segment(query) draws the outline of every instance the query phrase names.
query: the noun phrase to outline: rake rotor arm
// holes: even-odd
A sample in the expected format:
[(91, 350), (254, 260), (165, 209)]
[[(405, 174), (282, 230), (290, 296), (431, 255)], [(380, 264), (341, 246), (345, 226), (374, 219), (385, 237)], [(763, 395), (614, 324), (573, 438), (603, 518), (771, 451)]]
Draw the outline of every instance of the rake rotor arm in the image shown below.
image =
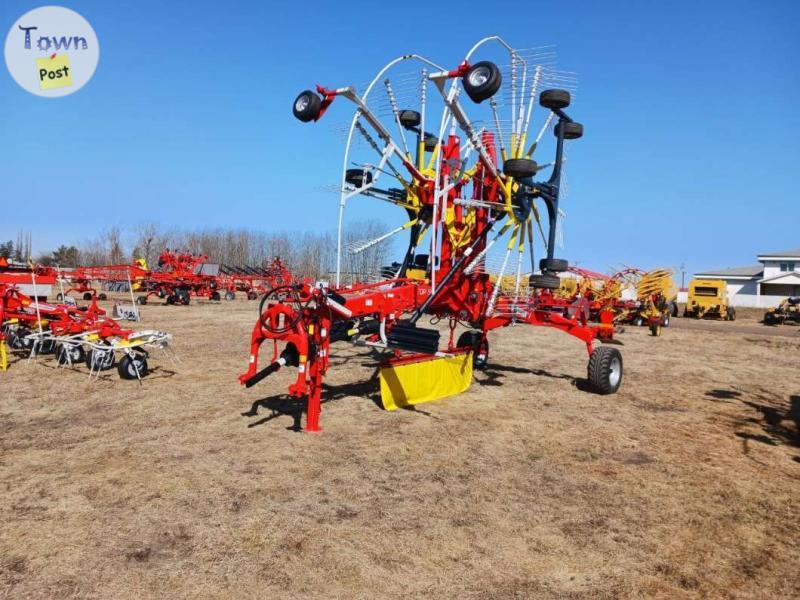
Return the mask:
[(318, 87), (318, 91), (327, 96), (341, 96), (349, 100), (357, 105), (361, 115), (373, 128), (386, 145), (391, 145), (393, 153), (397, 155), (415, 179), (422, 181), (424, 178), (415, 165), (409, 161), (407, 156), (400, 150), (401, 146), (396, 143), (389, 132), (375, 115), (358, 95), (353, 88), (348, 86), (348, 87), (331, 90)]

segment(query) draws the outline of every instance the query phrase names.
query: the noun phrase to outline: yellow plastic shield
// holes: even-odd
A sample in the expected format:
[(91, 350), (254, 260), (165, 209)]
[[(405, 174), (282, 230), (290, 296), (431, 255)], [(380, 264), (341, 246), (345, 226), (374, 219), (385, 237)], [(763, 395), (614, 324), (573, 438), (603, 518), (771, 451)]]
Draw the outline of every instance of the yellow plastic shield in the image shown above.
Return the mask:
[(472, 378), (472, 352), (451, 357), (429, 358), (411, 362), (402, 362), (385, 366), (380, 369), (380, 383), (382, 404), (387, 411), (436, 400), (464, 392), (470, 387)]

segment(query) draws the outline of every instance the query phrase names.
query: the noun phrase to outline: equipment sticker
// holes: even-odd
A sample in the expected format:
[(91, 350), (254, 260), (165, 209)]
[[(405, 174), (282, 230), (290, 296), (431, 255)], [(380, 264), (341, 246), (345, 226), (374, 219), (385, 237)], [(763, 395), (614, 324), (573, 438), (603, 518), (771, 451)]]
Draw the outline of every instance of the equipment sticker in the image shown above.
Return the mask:
[(7, 68), (14, 79), (22, 88), (35, 95), (47, 97), (60, 97), (74, 93), (84, 86), (94, 74), (99, 58), (99, 44), (93, 28), (81, 15), (69, 9), (56, 6), (45, 6), (27, 12), (12, 25), (5, 42), (5, 57)]

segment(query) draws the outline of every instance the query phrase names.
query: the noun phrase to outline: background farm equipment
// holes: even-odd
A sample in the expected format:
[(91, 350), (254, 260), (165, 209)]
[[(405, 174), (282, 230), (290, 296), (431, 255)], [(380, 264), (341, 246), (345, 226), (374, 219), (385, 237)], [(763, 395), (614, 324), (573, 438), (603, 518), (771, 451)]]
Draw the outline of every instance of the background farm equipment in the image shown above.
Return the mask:
[(627, 269), (621, 273), (620, 281), (626, 281), (635, 291), (635, 299), (624, 299), (620, 296), (615, 302), (617, 317), (615, 321), (639, 326), (647, 324), (653, 336), (661, 336), (662, 327), (668, 327), (672, 317), (677, 315), (677, 287), (673, 280), (674, 273), (671, 269), (659, 268), (647, 272), (637, 269)]
[[(171, 337), (164, 332), (123, 329), (116, 320), (107, 317), (104, 310), (98, 307), (94, 295), (89, 306), (81, 307), (65, 304), (51, 304), (38, 301), (25, 295), (15, 287), (0, 284), (0, 367), (7, 368), (7, 345), (12, 350), (26, 353), (31, 357), (46, 354), (55, 354), (57, 363), (62, 366), (69, 366), (85, 363), (92, 375), (114, 367), (117, 363), (120, 378), (141, 380), (148, 372), (148, 349), (158, 348), (166, 350)], [(118, 362), (115, 355), (122, 355)]]
[[(131, 264), (81, 267), (60, 272), (61, 291), (58, 295), (59, 300), (76, 291), (86, 302), (96, 296), (99, 300), (107, 300), (105, 291), (131, 292), (131, 302), (140, 305), (146, 304), (155, 296), (170, 305), (189, 305), (192, 297), (200, 297), (215, 301), (235, 299), (237, 292), (242, 292), (251, 300), (276, 286), (292, 281), (294, 275), (278, 257), (263, 267), (239, 266), (235, 267), (210, 263), (208, 257), (187, 252), (175, 252), (167, 249), (160, 254), (156, 269), (151, 270), (144, 260), (140, 259)], [(139, 292), (138, 296), (134, 299), (133, 292)]]
[[(599, 393), (615, 393), (622, 379), (622, 356), (615, 347), (593, 345), (595, 340), (612, 341), (612, 313), (602, 310), (600, 325), (589, 324), (586, 311), (553, 311), (539, 303), (538, 293), (559, 289), (559, 273), (569, 268), (566, 261), (554, 257), (565, 140), (581, 138), (584, 129), (563, 111), (570, 105), (570, 92), (564, 89), (542, 89), (547, 83), (569, 81), (531, 54), (514, 50), (497, 36), (479, 41), (455, 69), (448, 70), (421, 56), (408, 54), (387, 63), (360, 96), (352, 87), (301, 92), (293, 105), (294, 116), (304, 122), (317, 121), (339, 96), (357, 105), (349, 130), (341, 189), (336, 279), (333, 284), (298, 284), (276, 288), (264, 296), (250, 342), (249, 368), (239, 381), (249, 387), (284, 367), (297, 367), (297, 377), (289, 387), (290, 396), (308, 398), (306, 430), (318, 431), (323, 378), (329, 366), (331, 343), (342, 341), (386, 351), (391, 356), (380, 365), (380, 384), (383, 406), (390, 410), (453, 395), (469, 387), (473, 370), (486, 367), (489, 352), (488, 331), (518, 323), (556, 328), (582, 340), (589, 354), (588, 380)], [(358, 196), (372, 197), (401, 208), (406, 220), (399, 227), (350, 251), (357, 252), (405, 231), (410, 235), (404, 259), (385, 269), (383, 281), (345, 286), (339, 285), (342, 248), (342, 220), (348, 199)], [(540, 166), (530, 157), (554, 123), (555, 158), (551, 164)], [(490, 61), (471, 62), (475, 52), (488, 50), (495, 43), (507, 63), (502, 69)], [(528, 137), (530, 118), (536, 98), (547, 113), (538, 135)], [(441, 346), (439, 329), (419, 326), (423, 316), (448, 323), (446, 342)], [(487, 256), (494, 246), (505, 250), (499, 270), (490, 274)], [(534, 226), (541, 234), (545, 255), (534, 272)], [(268, 340), (273, 352), (268, 366), (259, 369), (259, 349)], [(410, 62), (419, 68), (394, 80), (387, 73)], [(471, 110), (484, 109), (485, 121), (469, 118), (462, 94), (472, 102)], [(427, 254), (418, 253), (426, 233), (431, 235)], [(438, 134), (426, 131), (426, 123), (438, 118)], [(543, 229), (537, 202), (547, 211)], [(523, 273), (524, 254), (528, 253), (531, 269)], [(428, 102), (429, 95), (441, 100), (438, 110)], [(549, 167), (552, 171), (547, 179), (534, 179)], [(370, 158), (355, 157), (360, 147)], [(512, 253), (516, 267), (507, 270)], [(457, 327), (467, 327), (457, 338)]]
[(292, 273), (279, 257), (275, 257), (271, 262), (261, 267), (221, 265), (219, 278), (220, 282), (219, 287), (225, 290), (225, 298), (232, 301), (238, 291), (244, 293), (249, 300), (253, 300), (273, 289), (293, 282), (294, 278)]
[(764, 324), (771, 325), (781, 325), (788, 321), (800, 324), (800, 297), (795, 296), (784, 299), (778, 306), (767, 310), (763, 319)]
[(727, 292), (727, 282), (720, 280), (693, 279), (690, 283), (684, 317), (700, 319), (705, 318), (714, 318), (732, 321), (736, 319), (735, 308), (729, 304)]

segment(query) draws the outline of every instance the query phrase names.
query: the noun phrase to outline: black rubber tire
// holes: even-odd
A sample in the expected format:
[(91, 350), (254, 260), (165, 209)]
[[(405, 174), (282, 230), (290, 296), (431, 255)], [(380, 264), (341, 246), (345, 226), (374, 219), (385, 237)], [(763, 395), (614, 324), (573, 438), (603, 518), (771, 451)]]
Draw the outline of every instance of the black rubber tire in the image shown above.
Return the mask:
[(177, 303), (178, 297), (176, 294), (171, 294), (167, 296), (165, 301), (167, 305), (174, 305)]
[(41, 355), (50, 354), (54, 354), (57, 348), (55, 340), (49, 339), (44, 339), (40, 341), (37, 347), (37, 354)]
[(59, 365), (74, 365), (82, 363), (85, 361), (85, 352), (81, 346), (67, 345), (59, 344), (56, 353), (56, 359)]
[(473, 369), (478, 370), (485, 370), (488, 364), (489, 348), (488, 340), (485, 339), (479, 331), (465, 331), (459, 337), (457, 341), (456, 347), (459, 348), (469, 347), (473, 349)]
[(494, 95), (499, 89), (502, 83), (502, 75), (497, 65), (489, 61), (481, 61), (471, 66), (462, 78), (462, 84), (465, 91), (472, 101), (476, 103), (480, 103)]
[(114, 367), (116, 360), (113, 350), (109, 349), (104, 351), (98, 351), (94, 349), (90, 349), (85, 355), (86, 366), (93, 372), (110, 370)]
[(583, 125), (576, 122), (559, 121), (554, 129), (554, 134), (557, 138), (559, 134), (559, 129), (563, 127), (564, 131), (564, 139), (571, 140), (578, 139), (583, 137)]
[(221, 300), (221, 296), (219, 292), (218, 291), (214, 291), (210, 294), (209, 299), (213, 301), (219, 301)]
[(587, 368), (587, 376), (590, 385), (594, 391), (600, 394), (606, 395), (615, 393), (619, 388), (622, 382), (623, 376), (623, 361), (621, 353), (616, 348), (609, 346), (599, 346), (592, 351)]
[(503, 172), (508, 176), (518, 179), (530, 177), (534, 176), (538, 170), (538, 166), (536, 162), (530, 159), (520, 158), (522, 159), (509, 159), (504, 162), (503, 167)]
[(642, 317), (641, 316), (637, 316), (632, 319), (631, 324), (634, 326), (639, 327), (643, 325), (644, 321)]
[(735, 321), (736, 317), (736, 313), (734, 307), (730, 306), (732, 307), (728, 307), (727, 316), (727, 320), (730, 321)]
[(100, 293), (99, 295), (98, 293), (97, 299), (101, 301), (104, 301), (108, 299), (106, 294), (104, 293)]
[(225, 300), (227, 301), (231, 301), (235, 300), (236, 296), (236, 294), (235, 293), (231, 291), (227, 291), (225, 294)]
[[(144, 353), (135, 353), (134, 358), (127, 354), (120, 359), (117, 369), (121, 379), (130, 380), (134, 380), (140, 378), (144, 378), (149, 372), (147, 358)], [(138, 378), (137, 376), (138, 369)]]
[(147, 303), (147, 297), (145, 296), (139, 296), (135, 299), (136, 304), (142, 305), (146, 305)]
[(305, 90), (297, 96), (293, 104), (293, 114), (299, 121), (306, 122), (316, 120), (319, 116), (322, 101), (319, 95), (313, 91), (309, 90)]
[(63, 301), (64, 298), (62, 293), (58, 293), (57, 295), (56, 293), (56, 300), (59, 301)]
[(30, 350), (30, 343), (24, 338), (32, 332), (28, 329), (21, 326), (10, 331), (8, 335), (8, 345), (13, 350)]
[(568, 261), (564, 259), (552, 258), (553, 259), (544, 258), (539, 261), (540, 270), (547, 271), (552, 273), (561, 272), (566, 272), (568, 269)]
[(401, 126), (407, 129), (411, 129), (419, 127), (421, 123), (421, 115), (419, 112), (412, 110), (399, 110), (398, 116)]
[(345, 176), (345, 181), (349, 184), (355, 186), (356, 188), (360, 188), (372, 183), (373, 179), (372, 172), (364, 169), (347, 169)]
[(777, 320), (774, 314), (774, 313), (769, 312), (764, 315), (763, 321), (765, 325), (775, 325), (777, 324)]
[(677, 302), (672, 302), (671, 305), (671, 316), (677, 318), (680, 316), (679, 313), (679, 307)]
[(570, 93), (566, 90), (560, 89), (551, 89), (542, 91), (539, 97), (539, 104), (543, 107), (547, 108), (551, 110), (556, 109), (562, 109), (566, 108), (570, 105), (571, 99)]
[(93, 295), (91, 293), (87, 292), (86, 292), (84, 293), (83, 293), (82, 297), (84, 301), (88, 301), (92, 300)]
[(671, 316), (668, 312), (662, 319), (662, 326), (664, 327), (668, 327), (670, 326), (670, 322)]
[(252, 301), (253, 300), (257, 300), (258, 298), (258, 294), (254, 291), (249, 291), (247, 294), (247, 299)]
[(661, 324), (657, 323), (654, 323), (650, 325), (650, 332), (652, 336), (656, 337), (660, 337), (662, 333), (662, 328)]
[(531, 274), (529, 280), (530, 287), (540, 289), (559, 289), (561, 282), (559, 277), (555, 275), (543, 274), (540, 275), (536, 274)]

